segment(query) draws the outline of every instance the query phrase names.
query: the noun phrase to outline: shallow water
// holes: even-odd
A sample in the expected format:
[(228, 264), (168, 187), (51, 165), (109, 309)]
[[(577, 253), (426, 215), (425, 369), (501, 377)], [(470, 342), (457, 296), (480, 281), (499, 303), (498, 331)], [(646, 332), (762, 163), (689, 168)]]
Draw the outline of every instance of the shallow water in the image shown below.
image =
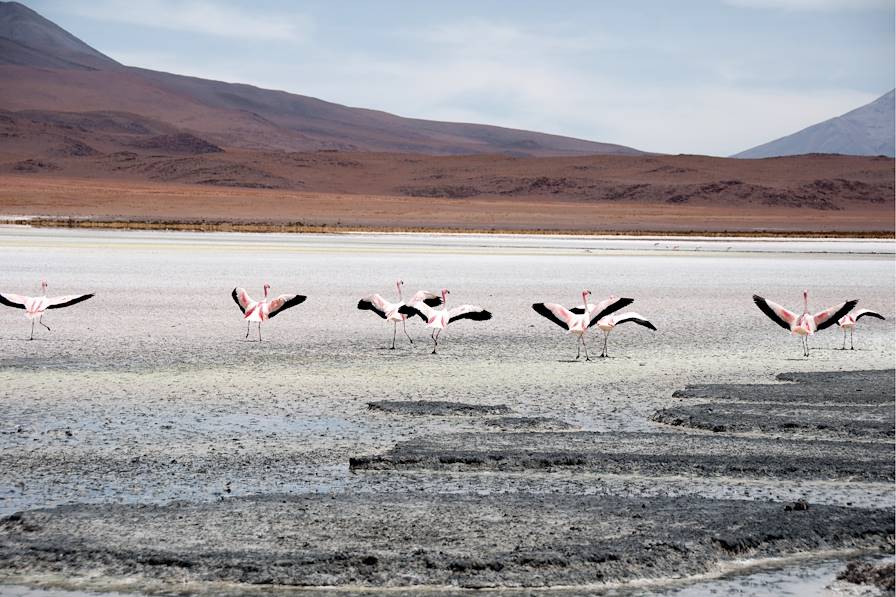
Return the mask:
[[(672, 403), (671, 392), (689, 383), (773, 381), (778, 372), (892, 367), (894, 362), (894, 258), (896, 243), (881, 241), (662, 239), (449, 235), (302, 235), (55, 230), (0, 227), (0, 278), (3, 292), (37, 293), (41, 278), (49, 282), (49, 295), (96, 292), (95, 299), (45, 316), (52, 333), (38, 327), (34, 342), (27, 341), (30, 326), (20, 310), (0, 309), (0, 513), (72, 502), (156, 502), (174, 499), (213, 500), (222, 495), (315, 491), (384, 491), (423, 487), (430, 491), (517, 491), (631, 491), (646, 495), (690, 493), (746, 499), (792, 499), (805, 495), (815, 502), (893, 506), (893, 487), (845, 483), (694, 482), (676, 479), (603, 479), (603, 485), (555, 475), (518, 482), (511, 477), (431, 475), (351, 475), (346, 466), (349, 456), (386, 450), (398, 441), (433, 432), (484, 429), (478, 420), (461, 417), (406, 418), (367, 411), (366, 402), (379, 399), (437, 399), (508, 405), (519, 414), (557, 417), (589, 430), (647, 430), (659, 427), (647, 419), (656, 408)], [(449, 304), (476, 303), (495, 313), (491, 322), (459, 321), (446, 332), (438, 355), (429, 355), (428, 333), (418, 321), (408, 322), (413, 348), (399, 334), (396, 351), (387, 350), (393, 330), (373, 314), (355, 309), (358, 298), (376, 291), (391, 299), (398, 276), (406, 280), (405, 293), (449, 287)], [(610, 358), (575, 363), (575, 341), (530, 309), (533, 302), (576, 304), (586, 286), (598, 300), (612, 293), (637, 299), (631, 307), (658, 326), (655, 333), (635, 325), (621, 326), (610, 336)], [(839, 351), (842, 335), (833, 327), (811, 339), (812, 357), (802, 359), (798, 341), (766, 318), (750, 301), (754, 292), (797, 309), (803, 288), (810, 290), (810, 307), (815, 311), (851, 298), (884, 314), (888, 321), (862, 319), (856, 332), (857, 351)], [(305, 293), (309, 300), (263, 325), (263, 343), (244, 342), (245, 326), (229, 292), (238, 284), (257, 296), (266, 281), (274, 293)], [(590, 337), (591, 351), (599, 353), (598, 336)]]

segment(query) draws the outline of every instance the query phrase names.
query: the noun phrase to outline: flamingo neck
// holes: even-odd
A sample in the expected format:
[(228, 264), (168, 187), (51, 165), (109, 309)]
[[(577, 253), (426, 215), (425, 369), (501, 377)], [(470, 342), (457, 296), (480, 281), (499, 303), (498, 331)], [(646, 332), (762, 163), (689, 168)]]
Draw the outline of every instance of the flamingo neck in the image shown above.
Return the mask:
[(447, 293), (443, 290), (442, 295), (443, 310), (447, 310)]
[(808, 293), (804, 291), (803, 295), (804, 301), (804, 313), (808, 313), (809, 312), (808, 307)]
[(398, 283), (396, 284), (397, 288), (399, 302), (402, 302), (403, 300), (401, 285), (402, 284)]

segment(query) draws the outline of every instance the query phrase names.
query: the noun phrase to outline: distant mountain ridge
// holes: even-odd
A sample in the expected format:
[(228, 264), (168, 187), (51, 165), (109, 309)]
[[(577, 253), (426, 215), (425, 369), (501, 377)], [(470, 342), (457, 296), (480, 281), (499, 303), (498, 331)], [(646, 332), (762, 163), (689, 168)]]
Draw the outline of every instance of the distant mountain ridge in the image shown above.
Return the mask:
[(892, 157), (896, 155), (896, 90), (892, 90), (876, 100), (842, 115), (806, 128), (795, 133), (731, 156), (738, 158), (763, 158), (815, 153), (826, 153), (850, 155), (883, 155)]
[(548, 156), (602, 154), (637, 155), (645, 153), (626, 146), (480, 124), (454, 123), (405, 118), (379, 111), (349, 107), (300, 95), (125, 66), (108, 57), (30, 9), (16, 2), (0, 2), (0, 110), (15, 111), (33, 110), (82, 113), (103, 112), (130, 113), (167, 124), (217, 146), (262, 150), (306, 151), (324, 149), (443, 154), (501, 153), (515, 155)]

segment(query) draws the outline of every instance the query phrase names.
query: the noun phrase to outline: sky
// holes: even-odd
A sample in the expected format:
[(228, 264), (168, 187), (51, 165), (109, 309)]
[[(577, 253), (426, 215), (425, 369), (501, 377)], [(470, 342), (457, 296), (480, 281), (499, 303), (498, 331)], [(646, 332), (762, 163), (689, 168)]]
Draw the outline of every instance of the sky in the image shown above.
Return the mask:
[(731, 155), (866, 104), (895, 87), (894, 0), (610, 0), (547, 2), (496, 0), (433, 2), (378, 0), (348, 2), (269, 0), (23, 0), (25, 4), (103, 53), (127, 65), (288, 91), (342, 104), (382, 110), (407, 117), (492, 124), (620, 144), (654, 152)]

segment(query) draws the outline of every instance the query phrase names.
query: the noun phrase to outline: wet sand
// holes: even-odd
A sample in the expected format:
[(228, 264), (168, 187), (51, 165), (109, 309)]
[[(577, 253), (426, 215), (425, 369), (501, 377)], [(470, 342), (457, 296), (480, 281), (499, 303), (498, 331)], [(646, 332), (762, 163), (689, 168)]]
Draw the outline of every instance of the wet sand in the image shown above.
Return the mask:
[[(109, 569), (90, 581), (79, 575), (97, 562), (75, 556), (58, 586), (120, 588), (116, 575), (133, 563), (122, 529), (149, 530), (145, 512), (157, 512), (159, 528), (189, 511), (199, 525), (212, 525), (218, 508), (268, 513), (243, 536), (197, 535), (204, 545), (238, 552), (255, 533), (263, 543), (302, 529), (267, 506), (283, 495), (289, 504), (343, 502), (371, 511), (375, 505), (469, 500), (500, 494), (521, 504), (553, 499), (571, 512), (597, 495), (623, 509), (644, 500), (682, 500), (682, 512), (693, 512), (691, 528), (709, 542), (713, 528), (701, 524), (736, 504), (759, 518), (803, 497), (812, 505), (807, 512), (840, 512), (889, 535), (893, 529), (874, 522), (882, 511), (892, 520), (893, 484), (884, 474), (862, 480), (848, 475), (705, 475), (676, 470), (521, 469), (507, 472), (427, 469), (349, 472), (350, 458), (380, 457), (402, 443), (463, 433), (471, 445), (502, 434), (522, 439), (532, 430), (510, 433), (489, 423), (502, 417), (555, 419), (591, 435), (628, 433), (719, 438), (719, 434), (650, 420), (658, 410), (727, 399), (718, 392), (674, 397), (676, 390), (710, 384), (775, 384), (775, 373), (888, 369), (894, 360), (893, 293), (893, 243), (876, 241), (599, 240), (528, 237), (309, 236), (70, 231), (0, 228), (4, 290), (23, 293), (47, 278), (51, 294), (95, 291), (96, 298), (46, 318), (53, 331), (40, 330), (32, 343), (21, 311), (0, 310), (0, 508), (3, 514), (50, 508), (26, 515), (46, 519), (44, 539), (55, 545), (98, 537), (92, 529), (63, 524), (68, 512), (109, 523)], [(408, 289), (450, 287), (450, 301), (479, 303), (496, 313), (490, 323), (462, 322), (449, 329), (439, 355), (428, 355), (426, 330), (408, 326), (416, 345), (387, 350), (392, 331), (379, 318), (354, 308), (359, 297), (374, 291), (388, 296), (399, 275)], [(634, 308), (655, 323), (660, 331), (618, 328), (610, 338), (610, 359), (573, 363), (574, 341), (528, 307), (535, 301), (571, 302), (586, 285), (599, 297), (611, 293), (637, 298)], [(851, 297), (886, 314), (888, 321), (859, 322), (856, 351), (839, 351), (840, 331), (828, 330), (812, 339), (812, 357), (801, 359), (798, 342), (765, 318), (749, 300), (754, 291), (794, 307), (805, 286), (818, 309)], [(310, 300), (263, 326), (263, 343), (244, 343), (245, 328), (228, 290), (241, 284), (255, 294), (266, 280), (278, 292), (302, 292)], [(823, 528), (810, 539), (775, 546), (761, 540), (755, 554), (695, 555), (692, 564), (713, 574), (724, 560), (878, 546), (874, 534), (858, 539)], [(482, 416), (412, 415), (371, 410), (367, 403), (385, 400), (504, 405), (513, 413)], [(815, 430), (724, 433), (734, 442), (835, 442), (845, 450), (853, 441), (872, 454), (893, 438), (829, 438)], [(16, 567), (6, 558), (0, 566), (6, 582), (34, 583), (43, 577), (39, 558)], [(852, 400), (843, 389), (862, 384), (847, 374), (822, 407), (835, 403), (879, 407), (891, 398)], [(130, 590), (147, 590), (174, 568), (154, 567)], [(31, 544), (20, 528), (4, 527), (4, 546)], [(471, 513), (488, 537), (490, 505)], [(211, 592), (225, 592), (211, 574), (196, 581)], [(173, 551), (170, 557), (205, 558), (199, 553)], [(694, 317), (695, 296), (707, 317)], [(638, 578), (633, 568), (618, 578)]]

